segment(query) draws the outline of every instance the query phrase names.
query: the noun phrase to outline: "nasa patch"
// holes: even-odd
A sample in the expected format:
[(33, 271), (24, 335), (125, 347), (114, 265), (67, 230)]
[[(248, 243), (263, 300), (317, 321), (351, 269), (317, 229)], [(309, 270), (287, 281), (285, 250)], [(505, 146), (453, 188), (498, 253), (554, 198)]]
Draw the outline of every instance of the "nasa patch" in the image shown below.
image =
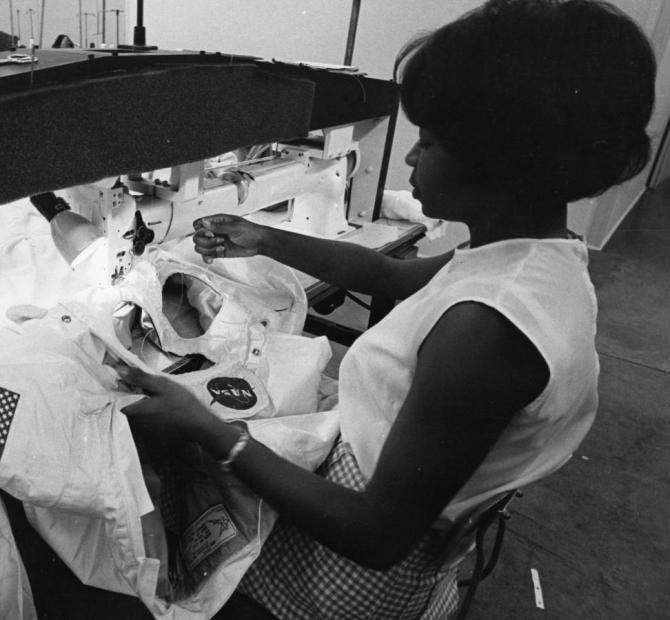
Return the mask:
[(211, 404), (217, 402), (223, 406), (231, 409), (240, 410), (245, 410), (250, 409), (255, 406), (258, 400), (253, 388), (246, 380), (235, 377), (216, 377), (207, 382), (207, 389), (212, 398)]

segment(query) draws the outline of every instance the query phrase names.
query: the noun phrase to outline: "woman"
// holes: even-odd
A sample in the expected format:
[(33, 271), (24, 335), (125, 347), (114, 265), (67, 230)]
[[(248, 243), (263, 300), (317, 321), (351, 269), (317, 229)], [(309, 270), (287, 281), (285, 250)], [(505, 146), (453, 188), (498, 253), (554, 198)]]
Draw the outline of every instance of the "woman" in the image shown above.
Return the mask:
[(419, 126), (419, 140), (406, 157), (415, 194), (429, 217), (465, 222), (471, 231), (471, 248), (428, 259), (397, 261), (346, 243), (319, 240), (255, 225), (234, 216), (218, 215), (195, 222), (195, 249), (206, 258), (263, 254), (341, 287), (366, 293), (393, 292), (403, 301), (383, 320), (358, 339), (344, 358), (340, 372), (341, 441), (316, 475), (290, 465), (232, 425), (219, 421), (171, 380), (130, 370), (126, 378), (152, 394), (125, 411), (149, 426), (177, 428), (222, 462), (279, 512), (281, 519), (240, 588), (278, 618), (437, 618), (456, 607), (455, 570), (441, 571), (436, 523), (457, 516), (503, 491), (535, 481), (562, 465), (583, 439), (596, 414), (598, 361), (594, 346), (596, 305), (587, 270), (587, 248), (566, 229), (567, 202), (598, 194), (640, 172), (649, 158), (649, 142), (645, 129), (653, 104), (655, 65), (651, 48), (637, 26), (610, 4), (586, 0), (494, 0), (407, 47), (401, 54), (401, 102), (410, 120)]

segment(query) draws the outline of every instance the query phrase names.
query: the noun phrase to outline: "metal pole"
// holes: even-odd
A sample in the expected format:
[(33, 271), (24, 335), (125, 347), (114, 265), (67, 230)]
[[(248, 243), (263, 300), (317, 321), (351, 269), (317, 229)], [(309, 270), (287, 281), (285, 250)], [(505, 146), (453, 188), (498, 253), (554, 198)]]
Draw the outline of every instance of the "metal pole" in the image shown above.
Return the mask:
[(106, 0), (102, 0), (102, 16), (101, 20), (102, 22), (101, 26), (102, 34), (102, 42), (103, 46), (106, 42)]
[(34, 36), (33, 17), (34, 9), (30, 8), (26, 11), (29, 15), (30, 31), (30, 42), (31, 48), (34, 44)]
[(84, 41), (83, 26), (82, 22), (83, 18), (82, 5), (82, 0), (78, 0), (79, 14), (79, 37), (80, 49), (85, 47)]
[(13, 0), (9, 0), (10, 25), (10, 29), (11, 41), (10, 48), (14, 48), (15, 43), (14, 38), (14, 17)]
[(136, 24), (133, 31), (133, 41), (132, 45), (126, 44), (118, 45), (122, 49), (129, 49), (135, 51), (148, 51), (157, 49), (157, 46), (150, 46), (146, 44), (146, 30), (143, 24), (143, 0), (136, 0), (137, 12), (137, 17)]
[(39, 43), (39, 47), (42, 48), (43, 46), (43, 42), (44, 20), (44, 16), (46, 0), (42, 0), (41, 4), (40, 19), (40, 26)]
[(135, 46), (146, 46), (146, 32), (143, 23), (143, 0), (137, 0), (137, 19), (135, 29), (134, 27), (133, 44)]
[(20, 43), (21, 37), (20, 16), (20, 10), (18, 9), (16, 10), (17, 18), (17, 36), (18, 40), (17, 45)]
[(360, 12), (361, 0), (353, 0), (348, 34), (344, 60), (344, 64), (348, 66), (352, 64), (354, 47), (358, 22)]
[(120, 10), (116, 9), (115, 11), (116, 17), (116, 46), (118, 49), (119, 45), (119, 18)]

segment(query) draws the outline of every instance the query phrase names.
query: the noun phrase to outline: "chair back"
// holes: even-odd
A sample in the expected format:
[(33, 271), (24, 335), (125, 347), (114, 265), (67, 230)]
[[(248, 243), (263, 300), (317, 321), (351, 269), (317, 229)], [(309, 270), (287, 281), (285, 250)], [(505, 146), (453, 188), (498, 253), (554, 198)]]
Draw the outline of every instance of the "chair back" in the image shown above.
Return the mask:
[[(448, 528), (444, 535), (441, 561), (445, 570), (456, 567), (471, 551), (475, 551), (474, 569), (469, 577), (458, 581), (458, 588), (466, 587), (467, 591), (461, 602), (458, 612), (454, 620), (463, 620), (467, 614), (480, 581), (491, 573), (498, 560), (505, 532), (505, 523), (509, 515), (507, 509), (514, 498), (522, 494), (516, 489), (497, 495), (456, 519)], [(493, 524), (497, 526), (495, 538), (487, 560), (484, 548), (484, 538)]]
[(442, 563), (445, 569), (456, 566), (475, 548), (477, 532), (485, 526), (487, 530), (501, 513), (505, 513), (509, 505), (518, 492), (516, 489), (498, 494), (450, 522), (445, 523), (443, 527), (444, 531), (442, 542)]

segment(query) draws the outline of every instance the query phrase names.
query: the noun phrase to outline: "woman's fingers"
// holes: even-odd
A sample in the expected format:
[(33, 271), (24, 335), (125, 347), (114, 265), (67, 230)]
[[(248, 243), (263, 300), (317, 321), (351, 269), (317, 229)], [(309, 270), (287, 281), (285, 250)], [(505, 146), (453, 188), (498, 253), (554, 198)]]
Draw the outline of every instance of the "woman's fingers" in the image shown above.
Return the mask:
[(222, 256), (219, 249), (222, 240), (216, 237), (210, 230), (200, 229), (194, 235), (194, 246), (195, 252), (201, 254), (205, 263), (210, 264), (213, 260), (215, 258)]
[(213, 236), (211, 237), (201, 235), (197, 233), (193, 236), (194, 243), (197, 248), (201, 248), (207, 250), (214, 249), (218, 246), (226, 245), (230, 241), (226, 235)]
[(211, 263), (214, 258), (222, 258), (227, 256), (226, 249), (225, 245), (223, 243), (217, 245), (212, 248), (202, 248), (196, 245), (194, 249), (196, 253), (202, 255), (203, 259), (206, 263)]
[(217, 214), (197, 219), (193, 223), (194, 229), (197, 231), (210, 231), (215, 234), (218, 235), (224, 234), (230, 231), (230, 227), (235, 225), (241, 218), (232, 215), (222, 214)]
[(211, 247), (203, 247), (196, 244), (194, 248), (194, 251), (204, 256), (209, 256), (213, 257), (217, 256), (217, 250), (218, 244)]
[(259, 241), (261, 237), (261, 231), (265, 229), (238, 216), (219, 214), (198, 219), (194, 221), (195, 232), (193, 238), (196, 252), (202, 255), (206, 262), (212, 262), (208, 259), (227, 257), (243, 257), (252, 256), (259, 253)]
[(199, 246), (208, 248), (216, 245), (217, 240), (217, 236), (209, 230), (199, 229), (194, 233), (193, 237), (194, 243)]

